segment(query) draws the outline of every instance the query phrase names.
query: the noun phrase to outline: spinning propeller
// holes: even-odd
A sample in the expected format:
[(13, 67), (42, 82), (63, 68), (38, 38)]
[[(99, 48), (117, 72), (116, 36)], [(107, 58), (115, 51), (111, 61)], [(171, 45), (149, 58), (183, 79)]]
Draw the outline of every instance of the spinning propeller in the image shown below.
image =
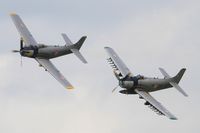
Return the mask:
[(118, 84), (112, 91), (112, 94), (119, 86)]
[(21, 57), (20, 65), (22, 68), (23, 63), (22, 62), (22, 53), (21, 55), (23, 48), (23, 39), (21, 37), (20, 42), (20, 50), (12, 50), (13, 53), (20, 53)]

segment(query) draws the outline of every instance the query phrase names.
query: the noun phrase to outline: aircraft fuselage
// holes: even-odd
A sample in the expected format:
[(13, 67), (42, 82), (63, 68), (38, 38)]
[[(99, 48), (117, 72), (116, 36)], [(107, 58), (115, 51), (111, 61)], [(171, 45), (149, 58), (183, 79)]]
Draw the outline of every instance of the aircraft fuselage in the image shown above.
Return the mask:
[(71, 46), (53, 46), (39, 45), (39, 47), (35, 46), (28, 47), (24, 47), (20, 52), (21, 55), (25, 57), (34, 58), (36, 57), (41, 58), (49, 59), (54, 58), (68, 54), (72, 53), (71, 49), (70, 51)]
[(129, 77), (131, 78), (121, 81), (119, 81), (119, 83), (120, 87), (125, 88), (126, 88), (126, 90), (122, 90), (119, 92), (126, 94), (138, 94), (136, 93), (135, 93), (134, 89), (142, 90), (147, 92), (151, 92), (159, 90), (166, 89), (172, 87), (169, 82), (172, 80), (169, 78), (167, 79), (163, 78), (165, 79), (153, 78), (149, 78), (137, 79), (137, 77)]
[(157, 91), (157, 90), (166, 89), (172, 87), (169, 83), (170, 79), (164, 79), (152, 78), (148, 78), (146, 79), (142, 79), (138, 80), (138, 87), (148, 92)]

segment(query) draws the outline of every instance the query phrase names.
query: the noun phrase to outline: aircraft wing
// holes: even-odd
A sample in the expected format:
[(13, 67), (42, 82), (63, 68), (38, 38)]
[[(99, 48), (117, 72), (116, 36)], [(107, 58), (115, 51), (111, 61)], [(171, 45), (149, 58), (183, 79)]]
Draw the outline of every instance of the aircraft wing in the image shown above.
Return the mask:
[(108, 60), (113, 68), (120, 71), (123, 77), (125, 77), (130, 74), (131, 74), (130, 70), (128, 68), (124, 63), (113, 49), (109, 47), (106, 47), (104, 48), (110, 57)]
[(43, 66), (52, 76), (66, 88), (69, 89), (73, 89), (73, 86), (69, 83), (70, 82), (65, 79), (65, 78), (56, 68), (50, 61), (51, 60), (45, 59), (35, 58), (39, 64)]
[(16, 14), (15, 13), (11, 13), (10, 15), (17, 29), (25, 44), (25, 46), (32, 46), (37, 45), (37, 43), (26, 26), (23, 22), (21, 18)]
[(177, 120), (177, 118), (164, 107), (160, 104), (162, 103), (160, 103), (147, 92), (135, 89), (136, 94), (137, 93), (148, 102), (150, 107), (151, 107), (157, 112), (168, 117), (169, 118), (173, 120)]

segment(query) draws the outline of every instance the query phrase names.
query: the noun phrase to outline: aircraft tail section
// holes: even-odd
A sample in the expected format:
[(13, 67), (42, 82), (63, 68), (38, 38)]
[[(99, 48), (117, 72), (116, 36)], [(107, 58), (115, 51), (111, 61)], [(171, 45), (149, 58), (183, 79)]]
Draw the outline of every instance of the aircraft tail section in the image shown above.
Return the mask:
[(185, 96), (187, 97), (188, 95), (177, 83), (173, 82), (168, 82), (181, 93)]
[(84, 37), (81, 37), (79, 41), (75, 44), (74, 45), (76, 49), (80, 50), (80, 49), (82, 46), (87, 37), (86, 36), (82, 36)]
[(182, 77), (186, 70), (185, 68), (182, 68), (176, 76), (172, 78), (172, 81), (174, 81), (169, 83), (181, 93), (185, 96), (187, 97), (189, 95), (187, 95), (185, 91), (184, 93), (184, 91), (178, 84), (180, 81)]
[(87, 63), (86, 59), (85, 59), (81, 53), (79, 51), (82, 45), (87, 37), (85, 36), (82, 37), (77, 43), (73, 44), (69, 38), (68, 38), (66, 34), (62, 33), (62, 36), (65, 41), (67, 46), (73, 45), (71, 46), (74, 46), (70, 49), (83, 63)]
[(75, 49), (71, 49), (71, 50), (82, 62), (86, 64), (87, 62), (85, 58), (83, 56), (79, 51), (80, 50)]
[(174, 81), (178, 84), (180, 81), (182, 77), (186, 70), (185, 68), (184, 68), (180, 70), (178, 74), (174, 77), (173, 78)]
[(181, 93), (185, 96), (187, 97), (188, 95), (187, 96), (186, 92), (184, 92), (184, 91), (178, 84), (180, 81), (182, 77), (186, 70), (185, 68), (182, 68), (177, 75), (171, 78), (167, 72), (162, 68), (159, 68), (159, 69), (165, 78), (169, 78), (171, 80), (169, 81), (170, 85), (171, 85), (175, 88)]

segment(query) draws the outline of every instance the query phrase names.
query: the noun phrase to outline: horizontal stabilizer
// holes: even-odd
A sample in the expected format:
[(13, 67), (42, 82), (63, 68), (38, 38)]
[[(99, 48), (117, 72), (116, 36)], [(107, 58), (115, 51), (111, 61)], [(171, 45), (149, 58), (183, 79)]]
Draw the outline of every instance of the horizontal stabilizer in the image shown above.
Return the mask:
[(82, 62), (86, 64), (88, 62), (86, 60), (79, 51), (79, 50), (87, 37), (85, 36), (84, 36), (75, 44), (74, 45), (65, 33), (63, 33), (61, 34), (66, 43), (67, 46), (71, 46), (70, 45), (74, 47), (70, 49)]
[(160, 71), (165, 78), (171, 78), (167, 72), (162, 68), (159, 68)]
[(79, 51), (80, 50), (75, 49), (71, 49), (71, 50), (82, 62), (86, 64), (88, 62), (86, 60)]
[(182, 68), (179, 72), (175, 77), (171, 78), (171, 76), (169, 76), (169, 75), (163, 68), (159, 68), (159, 69), (165, 78), (170, 78), (170, 82), (169, 83), (181, 93), (185, 96), (187, 97), (188, 96), (184, 91), (178, 84), (180, 81), (183, 75), (186, 70), (185, 68)]
[(185, 91), (184, 93), (184, 91), (178, 84), (174, 82), (170, 82), (171, 85), (175, 88), (181, 93), (185, 96), (187, 97), (189, 95), (187, 95)]
[(64, 33), (61, 34), (67, 46), (68, 45), (73, 45), (73, 44), (66, 34)]

